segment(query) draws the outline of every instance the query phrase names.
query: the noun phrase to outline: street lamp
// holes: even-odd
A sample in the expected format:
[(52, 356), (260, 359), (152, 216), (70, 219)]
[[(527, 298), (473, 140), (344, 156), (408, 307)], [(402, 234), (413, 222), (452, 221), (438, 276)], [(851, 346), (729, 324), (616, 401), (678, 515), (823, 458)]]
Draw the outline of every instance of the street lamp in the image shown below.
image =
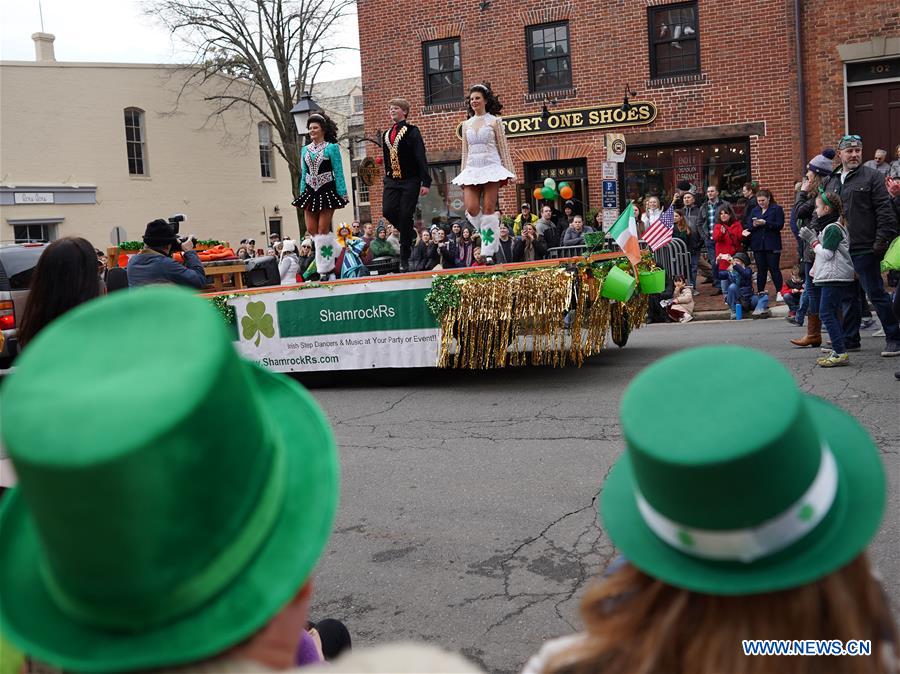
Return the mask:
[(299, 100), (291, 110), (298, 133), (302, 137), (308, 133), (308, 122), (310, 115), (321, 110), (318, 105), (311, 97), (310, 92), (303, 92)]
[(633, 107), (629, 100), (629, 96), (634, 96), (636, 95), (635, 91), (631, 90), (630, 84), (626, 83), (625, 87), (625, 91), (622, 104), (620, 108), (623, 112), (627, 112)]

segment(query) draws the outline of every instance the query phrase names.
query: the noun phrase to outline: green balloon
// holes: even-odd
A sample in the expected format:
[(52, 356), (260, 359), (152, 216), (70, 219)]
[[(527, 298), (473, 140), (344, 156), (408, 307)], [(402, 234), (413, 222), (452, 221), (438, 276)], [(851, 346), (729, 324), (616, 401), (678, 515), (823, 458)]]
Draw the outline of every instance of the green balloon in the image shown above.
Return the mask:
[(564, 181), (562, 182), (560, 182), (557, 186), (558, 190), (561, 190), (566, 187), (569, 186), (569, 183)]
[(549, 189), (555, 191), (557, 186), (556, 187), (556, 183), (554, 179), (549, 177), (544, 180), (544, 186)]
[(541, 192), (544, 199), (549, 200), (555, 199), (557, 195), (555, 190), (548, 186), (542, 188)]

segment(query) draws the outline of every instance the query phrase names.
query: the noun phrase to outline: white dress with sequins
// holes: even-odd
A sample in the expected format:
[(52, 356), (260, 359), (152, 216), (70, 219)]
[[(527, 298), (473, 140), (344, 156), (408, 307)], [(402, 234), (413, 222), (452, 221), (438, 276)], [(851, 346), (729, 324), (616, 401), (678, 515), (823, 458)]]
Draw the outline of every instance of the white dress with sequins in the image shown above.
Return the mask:
[(500, 118), (488, 113), (481, 116), (475, 116), (464, 122), (462, 130), (462, 171), (451, 182), (457, 185), (480, 185), (508, 180), (515, 180), (516, 176), (512, 170), (512, 161)]

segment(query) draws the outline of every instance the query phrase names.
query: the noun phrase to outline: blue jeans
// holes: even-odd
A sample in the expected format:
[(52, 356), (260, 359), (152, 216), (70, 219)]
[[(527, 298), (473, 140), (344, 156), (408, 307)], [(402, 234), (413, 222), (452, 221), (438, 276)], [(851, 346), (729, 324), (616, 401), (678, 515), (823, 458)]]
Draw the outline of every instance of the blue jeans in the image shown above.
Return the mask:
[(699, 258), (700, 254), (698, 250), (697, 252), (690, 252), (690, 260), (689, 283), (692, 287), (696, 288), (696, 282)]
[(723, 280), (722, 282), (723, 293), (725, 296), (725, 300), (730, 309), (734, 312), (736, 303), (739, 301), (739, 286), (735, 283)]
[(811, 299), (810, 313), (813, 313), (812, 308), (814, 302), (820, 318), (827, 331), (832, 343), (832, 350), (839, 354), (845, 353), (848, 343), (845, 339), (845, 335), (840, 318), (842, 307), (847, 297), (856, 294), (855, 283), (843, 283), (843, 284), (814, 286)]
[(711, 239), (706, 239), (706, 247), (708, 260), (710, 264), (714, 283), (716, 281), (716, 277), (715, 277), (717, 266), (715, 250), (715, 242)]
[[(900, 342), (900, 328), (897, 317), (893, 314), (891, 298), (885, 291), (878, 261), (873, 253), (868, 253), (852, 257), (853, 266), (858, 276), (859, 282), (875, 309), (879, 319), (885, 331), (886, 342)], [(861, 318), (861, 305), (859, 300), (858, 293), (853, 293), (843, 319), (843, 335), (845, 342), (849, 345), (860, 345), (859, 325)]]
[(769, 299), (767, 294), (762, 294), (758, 295), (752, 295), (750, 299), (751, 307), (753, 309), (753, 313), (762, 313), (768, 310)]
[(795, 319), (798, 324), (802, 325), (806, 315), (809, 311), (810, 302), (809, 297), (812, 281), (810, 275), (811, 265), (803, 262), (802, 266), (804, 277), (803, 291), (800, 300), (800, 304), (796, 312)]
[(723, 293), (726, 299), (726, 303), (733, 312), (737, 303), (741, 302), (757, 313), (761, 313), (767, 310), (769, 300), (767, 295), (750, 295), (749, 299), (748, 297), (741, 298), (740, 293), (740, 289), (736, 283), (723, 281)]

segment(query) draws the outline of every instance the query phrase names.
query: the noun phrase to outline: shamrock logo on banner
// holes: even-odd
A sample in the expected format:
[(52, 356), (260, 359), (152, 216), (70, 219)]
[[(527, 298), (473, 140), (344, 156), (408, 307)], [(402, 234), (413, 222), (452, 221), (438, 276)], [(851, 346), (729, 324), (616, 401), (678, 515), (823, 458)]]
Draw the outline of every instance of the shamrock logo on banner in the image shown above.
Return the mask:
[(273, 319), (272, 315), (266, 313), (266, 306), (264, 302), (249, 302), (247, 306), (247, 313), (241, 321), (243, 339), (250, 340), (256, 337), (254, 344), (259, 347), (261, 335), (271, 339), (275, 335)]
[(333, 247), (330, 245), (324, 245), (321, 249), (321, 254), (323, 258), (327, 259), (333, 257)]
[(490, 228), (482, 228), (480, 231), (483, 244), (488, 246), (492, 244), (494, 240), (494, 231)]

